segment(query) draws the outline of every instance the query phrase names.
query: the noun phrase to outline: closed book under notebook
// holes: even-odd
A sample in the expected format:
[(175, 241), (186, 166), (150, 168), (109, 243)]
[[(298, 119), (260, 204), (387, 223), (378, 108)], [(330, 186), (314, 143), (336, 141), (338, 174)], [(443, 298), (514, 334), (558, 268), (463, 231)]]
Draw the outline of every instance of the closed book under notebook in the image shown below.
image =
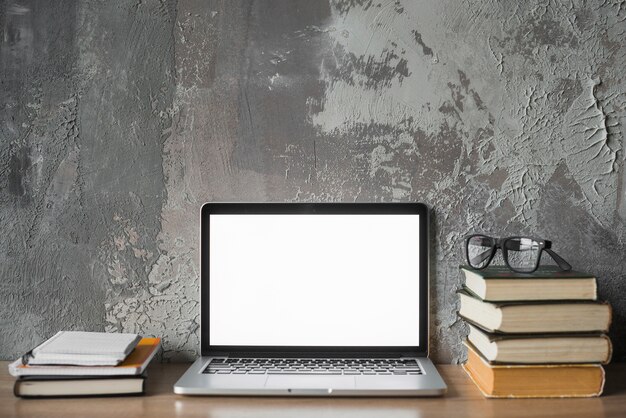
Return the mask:
[(595, 276), (575, 271), (564, 271), (552, 266), (541, 267), (532, 273), (517, 273), (510, 270), (505, 266), (490, 266), (479, 271), (467, 266), (461, 266), (465, 279), (465, 287), (484, 300), (493, 301), (546, 300), (595, 300), (597, 296), (597, 285)]
[(466, 289), (458, 290), (460, 297), (460, 305), (459, 316), (466, 318), (492, 333), (496, 331), (508, 333), (595, 332), (607, 332), (610, 324), (612, 312), (609, 304), (593, 301), (537, 301), (515, 302), (490, 302), (484, 301)]
[(593, 364), (582, 364), (574, 365), (570, 364), (548, 365), (490, 365), (477, 351), (471, 344), (466, 342), (468, 350), (468, 361), (462, 366), (485, 397), (494, 398), (509, 398), (592, 397), (599, 396), (603, 390), (605, 379), (605, 373), (601, 365)]
[(67, 397), (90, 396), (110, 396), (140, 394), (144, 394), (146, 375), (140, 376), (126, 377), (80, 378), (63, 376), (37, 377), (23, 377), (16, 380), (14, 387), (14, 395), (20, 397)]
[(485, 359), (491, 363), (531, 364), (554, 363), (608, 363), (611, 357), (612, 346), (609, 338), (603, 334), (499, 334), (489, 333), (472, 324), (468, 324), (470, 331), (468, 337), (469, 342), (480, 352)]
[(122, 363), (116, 366), (87, 366), (65, 365), (39, 365), (23, 364), (21, 359), (19, 359), (9, 365), (9, 371), (12, 376), (42, 376), (51, 375), (56, 376), (61, 375), (84, 376), (105, 376), (128, 375), (138, 375), (143, 373), (151, 360), (155, 355), (160, 345), (160, 338), (142, 338), (135, 348)]

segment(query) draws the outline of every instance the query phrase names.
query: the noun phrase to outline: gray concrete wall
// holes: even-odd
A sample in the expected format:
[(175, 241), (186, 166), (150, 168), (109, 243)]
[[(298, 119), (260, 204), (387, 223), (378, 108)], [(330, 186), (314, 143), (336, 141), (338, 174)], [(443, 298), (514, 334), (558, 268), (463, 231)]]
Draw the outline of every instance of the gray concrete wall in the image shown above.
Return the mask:
[(601, 297), (613, 303), (615, 359), (626, 359), (626, 229), (626, 184), (623, 146), (626, 117), (626, 3), (622, 1), (375, 1), (369, 0), (303, 1), (36, 1), (0, 1), (0, 245), (0, 358), (11, 359), (61, 328), (136, 332), (164, 337), (164, 359), (191, 359), (198, 349), (198, 209), (204, 201), (422, 201), (434, 208), (434, 262), (431, 342), (436, 360), (455, 363), (464, 357), (460, 339), (465, 330), (456, 317), (462, 236), (478, 230), (500, 236), (526, 232), (554, 240), (556, 250), (577, 268), (597, 274)]

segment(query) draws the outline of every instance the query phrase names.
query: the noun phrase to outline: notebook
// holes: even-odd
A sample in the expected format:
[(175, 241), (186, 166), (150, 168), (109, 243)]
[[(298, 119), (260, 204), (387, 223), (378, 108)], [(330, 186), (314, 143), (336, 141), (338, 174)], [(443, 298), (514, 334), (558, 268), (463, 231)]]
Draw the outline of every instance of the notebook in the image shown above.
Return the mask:
[(9, 373), (13, 376), (17, 377), (22, 376), (116, 376), (129, 375), (139, 375), (143, 373), (154, 356), (157, 352), (160, 345), (161, 338), (142, 338), (135, 348), (122, 363), (116, 366), (87, 366), (65, 365), (24, 365), (20, 358), (9, 365)]
[(90, 366), (114, 366), (122, 362), (137, 345), (142, 338), (136, 334), (65, 331), (61, 331), (37, 347), (29, 354), (25, 356), (24, 361), (31, 365), (56, 364)]

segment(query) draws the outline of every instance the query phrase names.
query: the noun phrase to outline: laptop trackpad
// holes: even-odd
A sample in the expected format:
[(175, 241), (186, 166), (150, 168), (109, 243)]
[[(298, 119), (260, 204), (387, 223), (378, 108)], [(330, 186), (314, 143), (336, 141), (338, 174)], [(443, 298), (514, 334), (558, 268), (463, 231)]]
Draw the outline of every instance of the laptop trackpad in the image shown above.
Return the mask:
[(290, 375), (269, 375), (265, 385), (266, 388), (303, 389), (321, 389), (325, 390), (330, 389), (350, 389), (355, 387), (354, 376), (324, 376)]

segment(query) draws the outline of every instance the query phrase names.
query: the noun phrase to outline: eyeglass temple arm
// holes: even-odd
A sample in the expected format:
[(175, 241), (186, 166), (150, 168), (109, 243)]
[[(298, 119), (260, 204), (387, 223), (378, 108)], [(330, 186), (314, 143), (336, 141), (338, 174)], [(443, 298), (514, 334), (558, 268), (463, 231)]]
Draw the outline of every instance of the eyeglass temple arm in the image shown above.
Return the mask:
[(565, 260), (555, 252), (549, 248), (545, 248), (544, 250), (548, 253), (559, 266), (562, 270), (567, 271), (571, 270), (572, 266)]

